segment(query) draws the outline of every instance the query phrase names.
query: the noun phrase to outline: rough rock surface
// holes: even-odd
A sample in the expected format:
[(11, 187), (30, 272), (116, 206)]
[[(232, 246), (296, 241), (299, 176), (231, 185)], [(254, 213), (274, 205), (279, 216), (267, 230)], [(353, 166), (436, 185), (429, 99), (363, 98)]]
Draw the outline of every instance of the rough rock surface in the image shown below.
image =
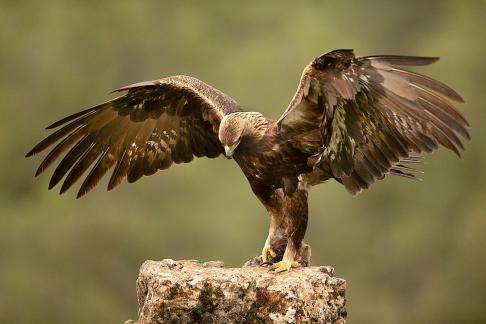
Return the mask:
[(334, 277), (334, 269), (330, 267), (309, 267), (291, 270), (290, 272), (276, 273), (262, 266), (235, 268), (225, 268), (222, 262), (215, 261), (204, 263), (192, 260), (176, 261), (168, 259), (161, 261), (146, 261), (142, 266), (136, 284), (139, 308), (139, 318), (137, 323), (286, 323), (346, 323), (345, 296), (346, 280)]

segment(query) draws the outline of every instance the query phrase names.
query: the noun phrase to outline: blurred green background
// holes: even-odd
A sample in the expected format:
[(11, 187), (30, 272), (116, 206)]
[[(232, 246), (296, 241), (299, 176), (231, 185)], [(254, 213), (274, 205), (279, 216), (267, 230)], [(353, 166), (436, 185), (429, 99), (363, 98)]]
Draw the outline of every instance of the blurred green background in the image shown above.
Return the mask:
[(255, 110), (277, 119), (294, 93), (303, 67), (317, 55), (338, 48), (354, 48), (358, 54), (403, 54), (441, 56), (441, 62), (418, 70), (445, 82), (462, 93), (467, 103), (460, 108), (472, 123), (471, 138), (461, 161), (449, 152), (441, 151), (426, 159), (424, 183), (389, 177), (354, 199), (334, 181), (314, 188), (310, 195), (310, 223), (306, 241), (312, 246), (313, 264), (336, 266), (337, 275), (348, 280), (347, 303), (350, 323), (486, 323), (486, 152), (484, 144), (486, 113), (486, 69), (485, 58), (486, 1), (351, 1), (347, 0), (295, 2), (273, 1), (214, 1), (203, 4), (199, 1), (4, 1), (0, 2), (0, 323), (120, 323), (137, 315), (135, 284), (140, 264), (147, 259), (179, 259), (224, 260), (227, 266), (238, 266), (261, 250), (268, 229), (268, 218), (236, 164), (225, 159), (200, 159), (190, 164), (177, 166), (131, 185), (124, 184), (112, 192), (105, 192), (106, 181), (84, 198), (75, 200), (75, 189), (62, 197), (46, 189), (51, 169), (34, 181), (33, 174), (42, 157), (26, 159), (22, 156), (48, 132), (42, 128), (64, 116), (108, 99), (110, 90), (129, 83), (177, 74), (192, 75), (230, 94), (248, 110)]

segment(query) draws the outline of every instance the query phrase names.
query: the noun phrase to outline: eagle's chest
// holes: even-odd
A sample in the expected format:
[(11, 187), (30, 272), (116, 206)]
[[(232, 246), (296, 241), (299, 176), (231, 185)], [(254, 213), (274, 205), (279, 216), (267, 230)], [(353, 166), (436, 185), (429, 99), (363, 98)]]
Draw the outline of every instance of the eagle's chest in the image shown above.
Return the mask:
[(257, 179), (269, 185), (273, 185), (280, 186), (283, 177), (288, 177), (297, 176), (307, 170), (306, 159), (295, 152), (292, 152), (286, 144), (278, 144), (262, 145), (253, 150), (244, 151), (239, 154), (236, 154), (235, 159), (240, 166), (245, 175), (249, 178)]

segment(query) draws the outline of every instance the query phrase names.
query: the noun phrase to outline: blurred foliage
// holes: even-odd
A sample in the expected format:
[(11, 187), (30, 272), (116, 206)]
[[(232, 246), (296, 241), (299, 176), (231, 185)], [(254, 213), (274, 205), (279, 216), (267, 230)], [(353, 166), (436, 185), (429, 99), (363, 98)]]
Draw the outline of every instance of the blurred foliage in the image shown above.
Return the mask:
[(486, 210), (486, 152), (483, 141), (485, 137), (486, 67), (484, 63), (486, 18), (486, 1), (421, 1), (255, 1), (235, 2), (221, 1), (69, 1), (54, 0), (0, 1), (0, 186), (0, 323), (119, 323), (136, 316), (135, 281), (140, 264), (147, 259), (173, 258), (178, 259), (224, 260), (228, 266), (238, 266), (259, 252), (267, 233), (268, 218), (236, 165), (224, 159), (201, 159), (186, 165), (179, 165), (131, 185), (124, 184), (110, 194), (104, 191), (105, 182), (83, 199), (75, 200), (74, 191), (61, 197), (46, 190), (50, 170), (34, 182), (33, 173), (41, 158), (26, 159), (22, 157), (35, 142), (49, 134), (41, 128), (66, 115), (108, 99), (107, 91), (129, 83), (176, 74), (193, 75), (231, 95), (249, 110), (259, 110), (270, 117), (277, 118), (291, 99), (304, 65), (321, 53), (338, 48), (354, 48), (358, 54), (406, 54), (442, 56), (440, 63), (419, 70), (448, 83), (462, 94), (467, 102), (461, 108), (472, 123), (472, 136), (461, 161), (445, 150), (426, 158), (424, 181), (420, 183), (393, 178), (385, 179), (355, 199), (334, 181), (314, 188), (310, 196), (310, 224), (306, 240), (313, 248), (313, 264), (334, 264), (338, 276), (347, 279), (349, 320), (354, 323), (486, 323)]

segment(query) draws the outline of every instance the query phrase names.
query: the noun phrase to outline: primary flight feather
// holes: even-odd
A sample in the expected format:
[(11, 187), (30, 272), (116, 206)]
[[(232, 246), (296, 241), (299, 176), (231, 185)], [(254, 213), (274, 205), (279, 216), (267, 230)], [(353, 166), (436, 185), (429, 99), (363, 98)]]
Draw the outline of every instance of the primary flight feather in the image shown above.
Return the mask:
[(78, 198), (90, 191), (109, 170), (113, 169), (108, 185), (109, 191), (126, 179), (129, 183), (169, 167), (173, 163), (188, 163), (195, 157), (216, 157), (223, 154), (237, 162), (247, 178), (253, 191), (269, 212), (271, 219), (269, 233), (261, 255), (262, 262), (271, 262), (278, 272), (309, 263), (310, 247), (303, 242), (308, 218), (307, 192), (312, 186), (330, 179), (338, 180), (351, 194), (356, 194), (389, 174), (415, 179), (416, 170), (409, 164), (420, 162), (419, 154), (432, 152), (441, 145), (459, 155), (465, 139), (469, 139), (467, 120), (450, 102), (464, 102), (459, 94), (445, 84), (431, 78), (399, 67), (432, 64), (438, 58), (388, 55), (355, 57), (352, 50), (337, 50), (317, 57), (304, 69), (298, 88), (287, 109), (277, 121), (269, 119), (257, 112), (247, 112), (232, 98), (199, 80), (186, 76), (176, 76), (138, 83), (118, 89), (127, 93), (102, 104), (67, 117), (47, 127), (57, 130), (34, 147), (26, 156), (31, 156), (53, 146), (37, 170), (36, 177), (63, 155), (50, 180), (49, 189), (63, 180), (60, 193), (65, 192), (90, 169), (78, 192)]

